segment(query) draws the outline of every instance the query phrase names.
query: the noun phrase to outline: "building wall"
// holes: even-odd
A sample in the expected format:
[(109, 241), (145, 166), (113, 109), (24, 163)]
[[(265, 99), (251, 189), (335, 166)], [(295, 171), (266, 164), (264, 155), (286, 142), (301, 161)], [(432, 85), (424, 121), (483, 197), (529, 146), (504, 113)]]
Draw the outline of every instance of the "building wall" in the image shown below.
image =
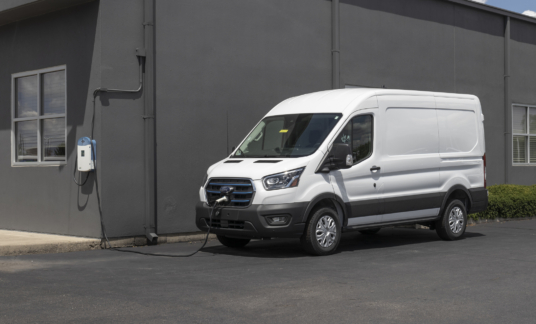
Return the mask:
[[(512, 103), (531, 105), (536, 105), (536, 24), (532, 24), (515, 20), (512, 21), (511, 42), (511, 95)], [(528, 185), (532, 185), (536, 183), (536, 168), (532, 166), (513, 166), (510, 170), (511, 183)], [(512, 149), (510, 144), (509, 150)]]
[[(156, 5), (156, 70), (157, 234), (195, 231), (194, 208), (202, 178), (210, 165), (225, 157), (272, 107), (288, 97), (331, 88), (331, 0), (284, 0), (157, 0)], [(72, 182), (76, 139), (90, 134), (93, 90), (98, 87), (132, 89), (138, 88), (138, 60), (135, 49), (144, 47), (143, 0), (108, 0), (91, 2), (0, 27), (0, 60), (10, 63), (0, 65), (0, 178), (0, 228), (97, 237), (101, 235), (94, 174), (82, 189)], [(485, 116), (489, 184), (503, 183), (505, 178), (504, 101), (504, 39), (505, 21), (503, 16), (439, 0), (341, 0), (341, 85), (365, 86), (476, 94), (481, 99)], [(99, 188), (105, 225), (109, 237), (143, 235), (145, 222), (144, 141), (144, 92), (135, 94), (101, 93), (96, 100), (95, 137), (97, 141)], [(67, 65), (68, 113), (68, 164), (61, 167), (11, 167), (11, 74), (63, 64)], [(511, 102), (536, 105), (535, 81), (536, 25), (512, 20), (511, 86)], [(510, 167), (510, 183), (533, 184), (536, 180), (535, 167)]]
[(488, 184), (504, 183), (504, 79), (504, 18), (498, 15), (442, 1), (428, 0), (409, 0), (402, 2), (394, 0), (344, 0), (341, 4), (341, 76), (343, 84), (404, 89), (473, 94), (479, 96), (482, 103), (485, 120), (488, 166)]
[[(75, 147), (76, 139), (82, 136), (88, 136), (92, 113), (90, 96), (87, 89), (97, 87), (99, 74), (96, 64), (100, 60), (99, 37), (97, 26), (99, 5), (97, 1), (7, 25), (0, 26), (0, 72), (0, 179), (0, 228), (95, 237), (100, 237), (99, 217), (93, 182), (81, 189), (72, 181), (75, 158)], [(11, 74), (56, 66), (67, 64), (67, 150), (68, 164), (60, 167), (11, 167)], [(99, 119), (97, 119), (96, 134), (100, 132)]]
[(232, 146), (237, 145), (267, 111), (285, 98), (331, 88), (331, 2), (303, 0), (247, 0), (187, 0), (183, 1), (159, 0), (156, 7), (157, 81), (157, 195), (158, 233), (197, 231), (194, 222), (195, 204), (199, 199), (198, 190), (208, 167), (226, 156)]
[[(100, 162), (103, 218), (108, 236), (115, 237), (121, 236), (144, 235), (145, 211), (144, 148), (144, 89), (138, 93), (101, 93), (97, 99), (97, 109), (102, 119), (99, 147), (101, 151)], [(144, 13), (143, 0), (107, 0), (100, 2), (99, 18), (101, 27), (101, 41), (100, 68), (101, 74), (100, 87), (131, 90), (139, 88), (139, 63), (136, 53), (136, 48), (144, 48)]]

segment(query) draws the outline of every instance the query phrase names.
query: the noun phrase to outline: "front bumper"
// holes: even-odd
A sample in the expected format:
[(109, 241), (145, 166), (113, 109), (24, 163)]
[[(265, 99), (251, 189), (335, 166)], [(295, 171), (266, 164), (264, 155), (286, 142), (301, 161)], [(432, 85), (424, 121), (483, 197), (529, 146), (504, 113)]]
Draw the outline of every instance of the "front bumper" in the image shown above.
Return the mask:
[[(254, 205), (244, 208), (222, 207), (216, 209), (212, 218), (213, 222), (210, 232), (216, 234), (230, 237), (255, 239), (276, 237), (285, 238), (298, 238), (302, 236), (306, 224), (302, 222), (305, 211), (307, 207), (307, 202), (271, 205)], [(196, 224), (199, 229), (206, 232), (208, 228), (209, 219), (212, 208), (205, 203), (199, 202), (196, 206)], [(292, 217), (287, 225), (279, 226), (270, 226), (267, 222), (265, 216), (272, 216), (275, 215), (284, 215)]]

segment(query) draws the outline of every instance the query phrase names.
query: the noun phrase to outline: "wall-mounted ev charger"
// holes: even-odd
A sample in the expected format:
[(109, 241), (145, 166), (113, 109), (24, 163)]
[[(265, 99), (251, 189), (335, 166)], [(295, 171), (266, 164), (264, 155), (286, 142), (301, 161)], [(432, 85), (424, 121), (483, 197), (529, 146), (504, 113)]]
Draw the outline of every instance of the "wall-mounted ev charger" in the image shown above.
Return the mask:
[(79, 172), (89, 172), (95, 170), (96, 154), (96, 141), (91, 139), (87, 137), (83, 137), (78, 140), (77, 151), (77, 164), (78, 162), (77, 168)]

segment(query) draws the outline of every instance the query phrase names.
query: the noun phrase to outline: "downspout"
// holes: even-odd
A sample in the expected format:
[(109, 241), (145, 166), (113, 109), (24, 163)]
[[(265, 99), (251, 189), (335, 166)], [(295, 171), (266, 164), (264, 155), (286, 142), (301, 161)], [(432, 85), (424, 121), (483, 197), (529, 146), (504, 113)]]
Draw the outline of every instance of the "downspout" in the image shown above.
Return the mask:
[[(155, 67), (154, 61), (155, 57), (154, 34), (154, 9), (155, 5), (154, 0), (144, 0), (144, 48), (137, 48), (136, 52), (139, 62), (139, 85), (137, 89), (130, 90), (99, 87), (93, 91), (93, 99), (94, 111), (96, 98), (101, 92), (116, 93), (137, 93), (144, 89), (144, 128), (145, 172), (145, 234), (150, 244), (157, 242), (156, 225), (156, 210), (155, 161), (156, 157), (155, 148), (155, 118), (154, 114), (155, 98), (155, 77), (154, 73)], [(93, 139), (93, 125), (91, 138)]]
[(155, 16), (155, 0), (144, 0), (144, 42), (146, 54), (145, 69), (145, 79), (144, 104), (145, 110), (144, 117), (144, 138), (145, 160), (145, 232), (149, 244), (156, 243), (158, 238), (156, 231), (156, 208), (155, 161), (156, 157), (155, 144), (155, 61), (155, 32), (154, 28)]
[(340, 19), (339, 0), (332, 0), (332, 89), (340, 89)]
[(511, 110), (510, 87), (510, 48), (511, 26), (511, 21), (510, 17), (506, 17), (505, 37), (504, 50), (504, 67), (505, 71), (504, 80), (504, 86), (505, 108), (504, 112), (505, 130), (504, 134), (505, 136), (505, 164), (504, 168), (505, 180), (505, 184), (508, 184), (510, 181), (510, 170), (512, 146), (511, 129)]

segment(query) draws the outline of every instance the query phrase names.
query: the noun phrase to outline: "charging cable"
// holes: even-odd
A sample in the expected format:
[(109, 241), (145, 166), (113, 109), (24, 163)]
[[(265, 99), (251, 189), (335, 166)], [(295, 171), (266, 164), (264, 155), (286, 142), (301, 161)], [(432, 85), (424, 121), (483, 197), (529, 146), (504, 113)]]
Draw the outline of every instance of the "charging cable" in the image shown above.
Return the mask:
[[(230, 200), (226, 195), (224, 197), (217, 199), (214, 204), (211, 211), (209, 218), (209, 226), (204, 242), (200, 248), (193, 252), (189, 254), (183, 255), (159, 254), (147, 253), (138, 251), (128, 250), (123, 250), (112, 247), (107, 237), (103, 222), (101, 216), (101, 222), (102, 232), (105, 239), (105, 250), (106, 248), (106, 241), (110, 247), (107, 249), (119, 252), (132, 253), (149, 256), (172, 257), (170, 258), (179, 257), (189, 257), (194, 255), (204, 248), (207, 243), (210, 234), (210, 230), (212, 226), (212, 218), (216, 207), (225, 202), (227, 202)], [(99, 210), (100, 208), (100, 200), (99, 195), (97, 189), (97, 195), (99, 203)]]
[[(150, 256), (169, 257), (173, 258), (180, 257), (189, 257), (194, 255), (206, 246), (210, 234), (210, 230), (212, 226), (212, 218), (217, 207), (226, 202), (230, 202), (230, 192), (215, 201), (209, 216), (209, 227), (204, 242), (200, 248), (190, 254), (182, 255), (160, 254), (146, 253), (138, 251), (128, 250), (122, 250), (117, 248), (113, 248), (107, 236), (104, 224), (102, 209), (97, 172), (97, 162), (95, 158), (94, 164), (95, 163), (94, 167), (95, 189), (97, 197), (102, 237), (104, 241), (104, 249), (111, 250), (119, 252), (132, 253)], [(140, 64), (140, 87), (136, 90), (124, 90), (100, 88), (96, 89), (93, 95), (93, 112), (91, 124), (91, 140), (93, 140), (96, 110), (96, 97), (99, 92), (139, 92), (141, 89), (143, 84), (141, 62)], [(81, 183), (77, 182), (76, 177), (77, 158), (76, 156), (73, 178), (74, 182), (80, 187), (85, 185), (90, 175), (88, 174), (85, 180)], [(90, 145), (95, 157), (96, 155), (96, 149), (94, 145)], [(106, 247), (106, 242), (109, 247)]]

